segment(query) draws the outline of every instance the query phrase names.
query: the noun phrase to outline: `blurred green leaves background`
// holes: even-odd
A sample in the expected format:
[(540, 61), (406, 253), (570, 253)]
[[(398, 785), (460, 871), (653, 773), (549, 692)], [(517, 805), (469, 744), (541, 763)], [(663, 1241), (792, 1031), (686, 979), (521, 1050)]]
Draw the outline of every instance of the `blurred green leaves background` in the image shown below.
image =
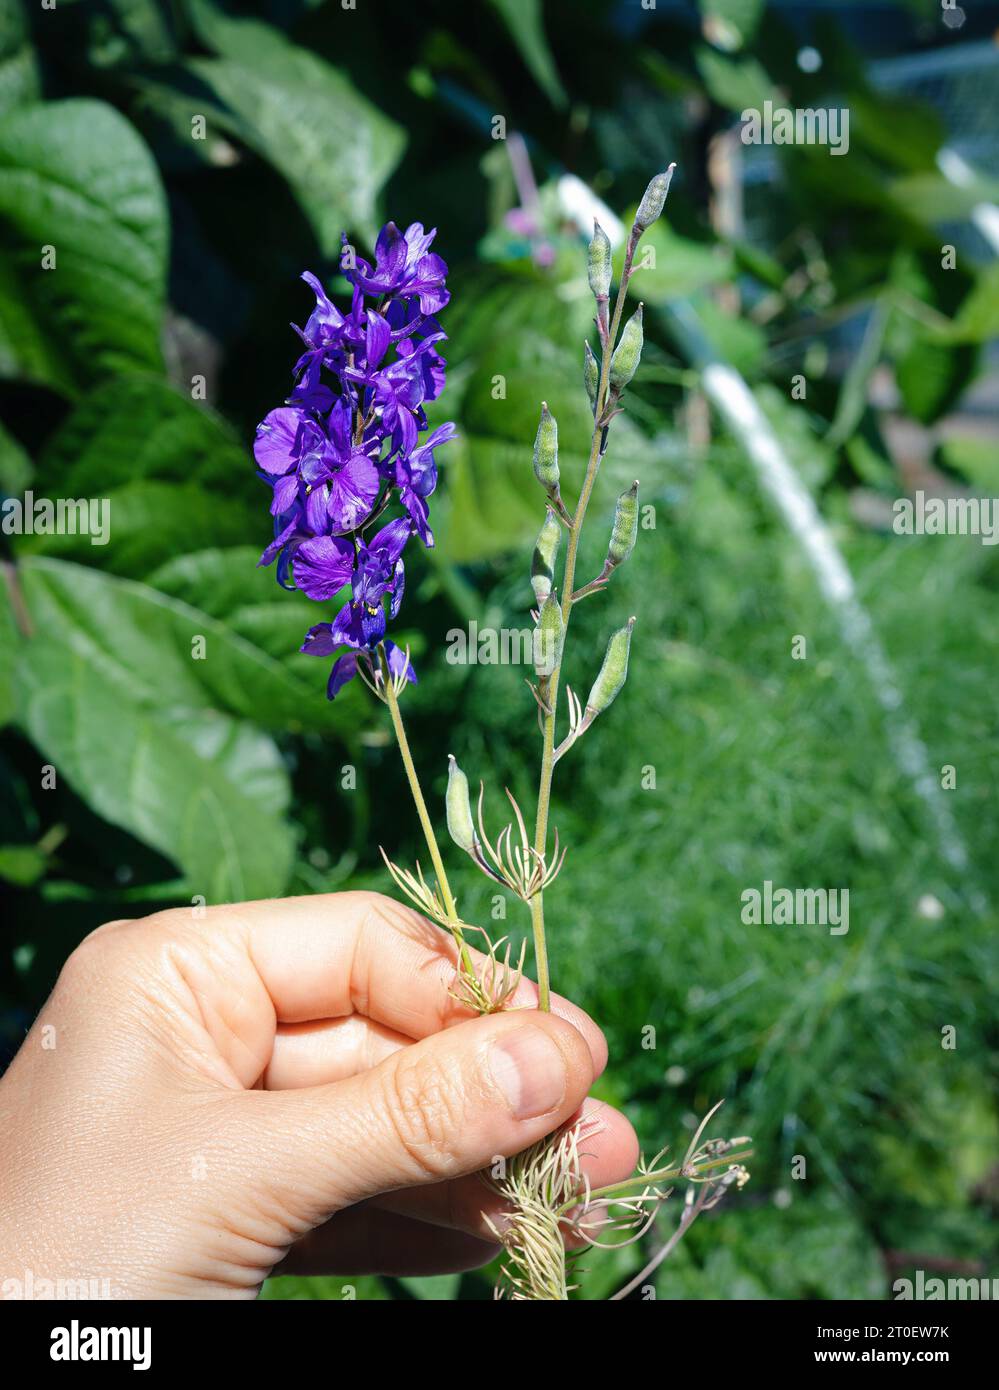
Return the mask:
[[(932, 0), (825, 8), (747, 0), (458, 5), (275, 0), (229, 8), (206, 0), (61, 0), (56, 11), (7, 6), (0, 19), (0, 481), (4, 494), (111, 499), (110, 544), (79, 536), (3, 536), (0, 869), (7, 905), (0, 943), (0, 1046), (12, 1054), (72, 945), (102, 921), (179, 903), (387, 884), (376, 846), (409, 863), (421, 850), (382, 713), (358, 688), (327, 705), (324, 668), (296, 652), (316, 609), (254, 568), (270, 526), (248, 448), (257, 419), (284, 397), (308, 300), (301, 269), (335, 279), (340, 229), (365, 246), (383, 216), (437, 226), (454, 296), (444, 318), (451, 380), (435, 418), (459, 421), (433, 508), (438, 547), (413, 568), (403, 622), (422, 680), (405, 698), (422, 772), (441, 809), (447, 755), (530, 805), (539, 750), (521, 670), (445, 663), (446, 632), (472, 620), (512, 628), (529, 623), (528, 549), (541, 518), (529, 464), (541, 397), (559, 418), (565, 493), (572, 497), (589, 437), (580, 358), (590, 319), (578, 184), (622, 214), (670, 158), (680, 167), (637, 288), (647, 305), (645, 361), (602, 473), (581, 568), (597, 572), (616, 493), (638, 476), (656, 522), (606, 594), (578, 610), (568, 680), (586, 689), (610, 628), (638, 614), (628, 689), (558, 771), (554, 819), (571, 856), (550, 897), (553, 977), (607, 1028), (613, 1061), (599, 1093), (627, 1109), (652, 1150), (725, 1096), (725, 1130), (755, 1135), (754, 1183), (695, 1229), (656, 1278), (661, 1298), (848, 1298), (887, 1295), (891, 1277), (946, 1260), (983, 1275), (996, 1269), (995, 942), (997, 552), (975, 538), (894, 536), (891, 502), (921, 487), (936, 494), (997, 493), (999, 271), (979, 210), (997, 200), (995, 7), (966, 4), (963, 27), (947, 27)], [(895, 764), (862, 652), (847, 651), (798, 548), (762, 496), (744, 446), (712, 413), (673, 309), (692, 313), (711, 351), (739, 369), (850, 564), (936, 778), (944, 764), (958, 769), (948, 800), (969, 865), (948, 865), (911, 777)], [(850, 888), (850, 934), (743, 925), (739, 895), (763, 883)], [(851, 148), (743, 146), (732, 132), (742, 108), (765, 102), (849, 109)], [(459, 1280), (353, 1281), (358, 1298), (486, 1298), (487, 1276)], [(640, 1265), (636, 1250), (585, 1261), (584, 1296), (605, 1298)], [(341, 1298), (345, 1281), (273, 1280), (264, 1297)], [(492, 906), (484, 882), (454, 866), (466, 917), (486, 921)], [(808, 660), (790, 660), (793, 635), (807, 636)]]

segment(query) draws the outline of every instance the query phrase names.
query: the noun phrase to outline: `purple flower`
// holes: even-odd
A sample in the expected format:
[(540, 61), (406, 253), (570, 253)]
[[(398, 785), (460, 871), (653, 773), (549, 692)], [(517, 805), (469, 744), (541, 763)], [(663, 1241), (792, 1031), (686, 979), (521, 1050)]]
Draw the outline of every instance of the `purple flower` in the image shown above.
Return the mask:
[[(368, 671), (369, 679), (374, 680), (375, 668), (372, 658), (367, 654), (354, 651), (348, 651), (338, 658), (332, 667), (327, 685), (327, 696), (331, 701), (358, 672), (358, 668), (363, 664)], [(414, 684), (418, 683), (415, 671), (406, 653), (390, 640), (386, 639), (383, 645), (391, 678), (405, 675), (408, 682)]]
[(374, 270), (367, 261), (358, 257), (355, 269), (345, 271), (347, 279), (366, 293), (376, 295), (397, 295), (401, 297), (418, 297), (421, 313), (436, 313), (448, 304), (450, 296), (444, 285), (447, 269), (446, 262), (428, 250), (436, 234), (436, 229), (425, 234), (421, 223), (412, 223), (403, 235), (392, 221), (382, 228), (375, 243), (376, 265)]
[(319, 601), (329, 600), (337, 594), (350, 579), (354, 560), (354, 548), (350, 541), (337, 537), (323, 536), (304, 540), (297, 545), (293, 559), (293, 570), (295, 585), (310, 598)]
[[(446, 337), (434, 315), (447, 304), (446, 263), (429, 249), (436, 233), (415, 222), (403, 233), (391, 222), (377, 236), (374, 266), (361, 258), (346, 274), (353, 287), (349, 311), (338, 310), (315, 275), (303, 273), (316, 301), (304, 327), (296, 329), (304, 348), (295, 365), (293, 387), (284, 404), (271, 411), (258, 428), (253, 450), (260, 478), (270, 486), (274, 536), (258, 561), (263, 566), (277, 561), (277, 582), (326, 603), (349, 584), (351, 596), (331, 621), (313, 626), (301, 650), (318, 655), (338, 655), (326, 692), (332, 699), (361, 667), (375, 673), (383, 650), (393, 672), (416, 680), (406, 657), (385, 636), (387, 622), (398, 615), (404, 592), (403, 549), (413, 533), (432, 546), (428, 500), (438, 483), (434, 450), (455, 435), (454, 424), (441, 425), (429, 435), (424, 407), (445, 388), (446, 366), (438, 348)], [(394, 503), (404, 512), (371, 535), (373, 524)]]
[(454, 437), (456, 433), (455, 425), (449, 421), (435, 430), (424, 443), (407, 456), (397, 459), (395, 467), (395, 481), (399, 489), (400, 501), (405, 508), (416, 531), (425, 545), (433, 546), (433, 538), (428, 522), (429, 507), (426, 500), (435, 490), (437, 482), (437, 473), (433, 450), (441, 444)]

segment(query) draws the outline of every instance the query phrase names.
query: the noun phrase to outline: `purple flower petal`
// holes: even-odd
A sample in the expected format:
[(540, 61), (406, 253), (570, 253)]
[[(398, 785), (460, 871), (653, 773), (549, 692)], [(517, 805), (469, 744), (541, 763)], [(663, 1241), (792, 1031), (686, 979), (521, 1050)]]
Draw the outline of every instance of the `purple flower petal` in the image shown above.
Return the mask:
[(334, 597), (349, 580), (353, 569), (354, 547), (349, 541), (334, 537), (322, 536), (303, 541), (297, 548), (294, 556), (293, 571), (296, 586), (310, 598), (317, 601), (326, 601)]
[(274, 484), (272, 501), (270, 510), (273, 515), (280, 516), (289, 511), (295, 502), (298, 494), (299, 483), (295, 474), (291, 473), (277, 479)]
[(328, 489), (324, 482), (311, 489), (306, 498), (305, 507), (305, 521), (307, 529), (314, 535), (320, 535), (325, 533), (329, 530)]
[(415, 671), (405, 652), (390, 640), (386, 640), (384, 644), (389, 672), (395, 676), (406, 675), (408, 681), (413, 684), (418, 683)]
[(368, 549), (384, 557), (389, 566), (395, 565), (412, 533), (411, 525), (406, 518), (398, 518), (379, 530), (368, 544)]
[(293, 407), (281, 407), (270, 412), (258, 426), (253, 449), (255, 459), (261, 468), (270, 475), (283, 475), (293, 467), (298, 457), (297, 443), (299, 430), (303, 418), (300, 410)]
[(355, 452), (344, 466), (332, 474), (329, 480), (329, 498), (327, 506), (328, 515), (335, 533), (355, 530), (369, 515), (380, 490), (381, 482), (377, 467), (363, 452)]
[(257, 563), (258, 567), (265, 567), (270, 565), (295, 534), (299, 526), (300, 518), (297, 512), (283, 528), (278, 529), (280, 519), (276, 518), (275, 525), (277, 533), (271, 544), (267, 546)]
[(330, 656), (342, 643), (333, 640), (332, 631), (332, 624), (328, 623), (315, 625), (308, 630), (299, 652), (316, 656)]
[(332, 701), (340, 692), (357, 674), (358, 656), (355, 652), (348, 652), (337, 659), (332, 668), (327, 685), (327, 698)]

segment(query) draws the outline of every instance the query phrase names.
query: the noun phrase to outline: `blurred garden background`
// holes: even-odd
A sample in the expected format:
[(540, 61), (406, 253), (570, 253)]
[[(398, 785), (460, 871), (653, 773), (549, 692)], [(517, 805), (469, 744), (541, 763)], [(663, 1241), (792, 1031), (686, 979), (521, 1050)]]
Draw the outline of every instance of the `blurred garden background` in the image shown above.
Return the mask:
[[(724, 1097), (724, 1133), (754, 1135), (752, 1184), (698, 1224), (655, 1278), (659, 1298), (883, 1299), (899, 1275), (999, 1273), (994, 1212), (999, 1189), (995, 1071), (999, 550), (976, 536), (895, 534), (892, 504), (902, 496), (999, 497), (999, 6), (911, 0), (838, 4), (749, 0), (356, 1), (65, 0), (0, 10), (0, 485), (4, 495), (111, 499), (110, 543), (79, 536), (2, 535), (0, 1066), (13, 1054), (72, 946), (102, 921), (184, 903), (390, 885), (377, 849), (408, 865), (423, 851), (384, 711), (357, 682), (332, 706), (325, 700), (326, 665), (296, 654), (317, 609), (254, 566), (271, 528), (249, 449), (257, 421), (288, 393), (310, 269), (336, 290), (340, 230), (365, 249), (383, 218), (436, 226), (453, 296), (442, 318), (451, 377), (433, 419), (458, 421), (460, 439), (440, 450), (434, 550), (414, 559), (400, 630), (421, 675), (404, 696), (412, 746), (442, 822), (447, 756), (533, 806), (539, 742), (521, 667), (446, 663), (451, 628), (529, 625), (528, 553), (541, 518), (530, 454), (542, 397), (559, 418), (565, 495), (575, 498), (591, 427), (579, 368), (592, 313), (584, 262), (595, 198), (624, 217), (653, 173), (677, 161), (670, 199), (635, 290), (646, 303), (646, 352), (590, 512), (581, 572), (599, 570), (615, 495), (636, 476), (656, 519), (607, 594), (579, 608), (567, 679), (585, 691), (610, 627), (638, 615), (627, 689), (557, 772), (553, 819), (571, 854), (547, 899), (554, 983), (605, 1026), (613, 1059), (598, 1093), (627, 1110), (650, 1149), (683, 1145), (695, 1119)], [(850, 890), (850, 932), (743, 924), (741, 893), (766, 882)], [(764, 104), (849, 111), (849, 147), (745, 145), (739, 115)], [(442, 1280), (356, 1281), (362, 1298), (488, 1298), (489, 1273)], [(585, 1260), (583, 1296), (605, 1298), (644, 1262), (637, 1248)], [(488, 920), (490, 887), (451, 856), (464, 916)], [(340, 1298), (344, 1281), (276, 1279), (263, 1297)], [(835, 584), (837, 555), (853, 573), (854, 596)], [(206, 637), (207, 660), (191, 660), (192, 635)]]

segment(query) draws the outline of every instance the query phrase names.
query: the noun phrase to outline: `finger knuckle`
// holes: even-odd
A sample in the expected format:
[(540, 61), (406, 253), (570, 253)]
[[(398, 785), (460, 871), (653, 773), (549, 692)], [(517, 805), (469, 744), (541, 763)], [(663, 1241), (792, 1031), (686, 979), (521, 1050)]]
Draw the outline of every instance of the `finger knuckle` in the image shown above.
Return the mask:
[(456, 1167), (456, 1141), (462, 1134), (465, 1117), (464, 1089), (460, 1075), (436, 1058), (407, 1058), (403, 1056), (390, 1073), (390, 1093), (387, 1106), (395, 1137), (422, 1175), (432, 1179), (440, 1179), (452, 1174)]

